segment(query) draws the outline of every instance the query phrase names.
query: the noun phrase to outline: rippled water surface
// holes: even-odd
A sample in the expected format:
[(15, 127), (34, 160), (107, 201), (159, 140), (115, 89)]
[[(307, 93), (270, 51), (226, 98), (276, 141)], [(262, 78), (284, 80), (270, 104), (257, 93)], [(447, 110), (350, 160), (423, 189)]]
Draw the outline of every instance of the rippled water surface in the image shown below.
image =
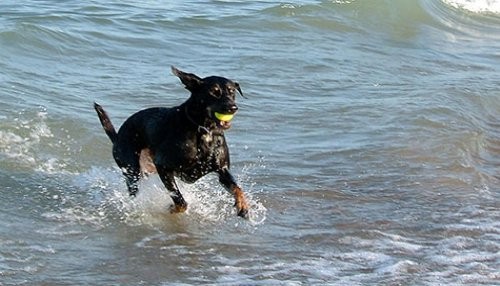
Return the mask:
[[(498, 1), (465, 0), (373, 1), (77, 1), (6, 1), (0, 2), (0, 195), (0, 285), (176, 285), (180, 284), (269, 285), (498, 285), (500, 278), (500, 10)], [(232, 170), (249, 198), (251, 209), (249, 222), (236, 217), (231, 196), (223, 190), (215, 176), (208, 176), (192, 185), (178, 182), (190, 207), (186, 213), (174, 216), (168, 212), (171, 201), (157, 176), (142, 182), (140, 196), (130, 200), (122, 177), (111, 156), (111, 146), (91, 105), (95, 100), (105, 107), (117, 127), (132, 113), (145, 107), (178, 105), (189, 96), (176, 77), (170, 74), (170, 65), (203, 76), (221, 75), (238, 81), (248, 99), (238, 98), (239, 111), (226, 135), (231, 149)]]

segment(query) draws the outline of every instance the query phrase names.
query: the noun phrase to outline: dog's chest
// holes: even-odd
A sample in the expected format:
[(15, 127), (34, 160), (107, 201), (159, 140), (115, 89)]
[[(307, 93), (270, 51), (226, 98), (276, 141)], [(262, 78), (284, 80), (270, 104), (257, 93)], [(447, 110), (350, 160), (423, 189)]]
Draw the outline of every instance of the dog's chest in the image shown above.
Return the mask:
[(177, 175), (187, 182), (193, 182), (205, 175), (211, 172), (215, 171), (228, 164), (228, 158), (227, 156), (225, 140), (223, 136), (210, 134), (202, 134), (196, 137), (193, 148), (187, 148), (190, 150), (185, 153), (185, 158), (182, 163), (180, 163)]
[(199, 141), (200, 141), (202, 145), (211, 146), (213, 141), (214, 141), (214, 137), (211, 132), (203, 134), (202, 134)]
[(212, 162), (213, 160), (218, 161), (218, 158), (223, 154), (224, 150), (224, 143), (225, 141), (223, 135), (215, 135), (211, 132), (202, 134), (198, 137), (197, 144), (197, 159), (201, 161), (198, 162)]

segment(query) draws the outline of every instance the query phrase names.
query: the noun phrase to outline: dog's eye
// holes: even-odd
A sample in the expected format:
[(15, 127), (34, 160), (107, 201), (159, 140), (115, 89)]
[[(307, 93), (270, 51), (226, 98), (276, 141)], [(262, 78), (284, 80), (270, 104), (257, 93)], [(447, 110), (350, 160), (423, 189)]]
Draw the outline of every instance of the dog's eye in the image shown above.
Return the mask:
[(221, 97), (221, 91), (219, 87), (216, 86), (212, 88), (211, 93), (214, 96), (218, 98)]

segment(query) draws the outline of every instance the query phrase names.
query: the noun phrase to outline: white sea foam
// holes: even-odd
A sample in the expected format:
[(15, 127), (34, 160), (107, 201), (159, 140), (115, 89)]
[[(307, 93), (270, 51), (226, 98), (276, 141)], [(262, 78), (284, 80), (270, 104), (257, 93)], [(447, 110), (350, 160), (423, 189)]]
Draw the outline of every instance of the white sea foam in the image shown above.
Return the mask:
[(491, 13), (500, 13), (500, 0), (442, 0), (446, 3), (456, 8), (463, 9), (473, 12), (478, 13), (482, 13), (486, 12)]
[(21, 163), (29, 165), (35, 164), (35, 158), (30, 154), (29, 150), (32, 144), (29, 138), (24, 138), (19, 135), (12, 132), (0, 130), (0, 150), (3, 156), (7, 157), (7, 158), (16, 160)]
[(54, 135), (51, 129), (47, 123), (47, 112), (40, 111), (33, 115), (27, 114), (20, 112), (17, 117), (10, 121), (7, 121), (0, 131), (0, 155), (6, 159), (6, 163), (19, 168), (30, 168), (38, 172), (49, 174), (69, 173), (67, 170), (67, 164), (65, 159), (57, 158), (61, 148), (66, 148), (61, 140), (54, 144)]

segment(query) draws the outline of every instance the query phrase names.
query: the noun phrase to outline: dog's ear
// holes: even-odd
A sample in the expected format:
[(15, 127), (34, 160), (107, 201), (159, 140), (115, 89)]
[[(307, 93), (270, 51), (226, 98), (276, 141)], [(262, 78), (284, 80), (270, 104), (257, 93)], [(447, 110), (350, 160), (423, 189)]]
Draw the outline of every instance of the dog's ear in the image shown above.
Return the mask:
[(240, 87), (239, 83), (235, 82), (234, 83), (234, 84), (237, 90), (243, 98), (247, 98), (248, 97), (244, 96)]
[(186, 73), (182, 71), (179, 70), (173, 66), (171, 68), (173, 74), (177, 76), (185, 86), (186, 88), (187, 89), (193, 92), (195, 90), (202, 84), (202, 79), (196, 75), (191, 73)]

